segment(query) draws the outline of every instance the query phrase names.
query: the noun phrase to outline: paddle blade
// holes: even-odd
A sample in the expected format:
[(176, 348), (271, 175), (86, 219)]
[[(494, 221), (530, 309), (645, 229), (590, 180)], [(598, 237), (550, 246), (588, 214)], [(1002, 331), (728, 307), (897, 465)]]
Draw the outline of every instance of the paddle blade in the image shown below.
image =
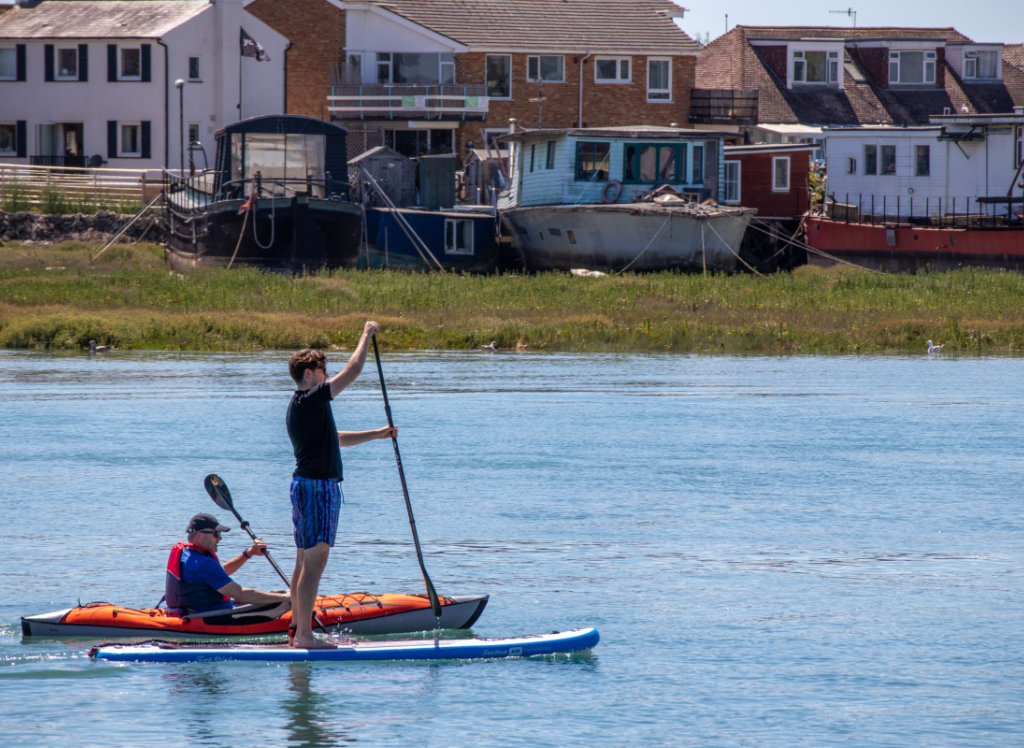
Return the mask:
[(441, 618), (441, 606), (438, 596), (430, 579), (424, 574), (428, 595), (428, 596), (433, 614), (436, 618)]
[(215, 474), (209, 474), (204, 481), (204, 485), (208, 493), (215, 503), (221, 508), (230, 512), (234, 513), (233, 503), (228, 489), (225, 483)]

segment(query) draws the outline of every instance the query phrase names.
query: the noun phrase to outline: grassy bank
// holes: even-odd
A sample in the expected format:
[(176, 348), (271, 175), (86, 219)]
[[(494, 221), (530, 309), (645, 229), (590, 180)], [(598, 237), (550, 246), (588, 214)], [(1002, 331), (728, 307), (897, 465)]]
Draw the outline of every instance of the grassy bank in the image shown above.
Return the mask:
[(160, 247), (145, 245), (112, 247), (94, 266), (87, 262), (98, 246), (67, 243), (43, 248), (9, 244), (0, 249), (0, 347), (13, 348), (85, 349), (90, 338), (122, 348), (209, 350), (352, 346), (364, 320), (373, 317), (383, 324), (382, 344), (398, 348), (468, 349), (495, 339), (503, 349), (524, 346), (530, 350), (827, 353), (923, 351), (925, 338), (946, 343), (947, 352), (1004, 353), (1024, 350), (1024, 276), (1015, 273), (973, 270), (915, 276), (874, 274), (845, 267), (826, 271), (808, 267), (771, 277), (686, 275), (671, 273), (582, 279), (566, 275), (504, 276), (413, 275), (386, 271), (342, 271), (295, 279), (250, 269), (205, 271), (183, 275), (168, 270)]

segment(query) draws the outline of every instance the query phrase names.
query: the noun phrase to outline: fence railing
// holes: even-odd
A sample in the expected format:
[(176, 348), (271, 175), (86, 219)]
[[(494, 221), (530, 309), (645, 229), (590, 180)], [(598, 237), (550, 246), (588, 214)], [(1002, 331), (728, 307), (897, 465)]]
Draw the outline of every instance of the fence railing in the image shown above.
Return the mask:
[(1023, 229), (1022, 198), (985, 197), (919, 198), (896, 196), (857, 195), (828, 193), (824, 208), (825, 216), (834, 221), (894, 227), (900, 226)]
[(53, 155), (48, 156), (44, 155), (29, 156), (30, 165), (56, 167), (74, 167), (83, 168), (87, 166), (87, 159), (85, 156)]
[(335, 85), (330, 87), (328, 112), (340, 119), (388, 119), (485, 120), (489, 104), (486, 85), (391, 86), (387, 85), (365, 84), (361, 85)]
[(743, 90), (721, 89), (691, 89), (689, 122), (693, 123), (708, 124), (756, 124), (758, 116), (758, 93), (757, 89)]
[(0, 210), (14, 211), (31, 209), (49, 213), (94, 212), (98, 210), (112, 210), (118, 212), (134, 212), (162, 190), (162, 178), (158, 170), (109, 169), (105, 168), (94, 169), (65, 166), (45, 166), (0, 164)]

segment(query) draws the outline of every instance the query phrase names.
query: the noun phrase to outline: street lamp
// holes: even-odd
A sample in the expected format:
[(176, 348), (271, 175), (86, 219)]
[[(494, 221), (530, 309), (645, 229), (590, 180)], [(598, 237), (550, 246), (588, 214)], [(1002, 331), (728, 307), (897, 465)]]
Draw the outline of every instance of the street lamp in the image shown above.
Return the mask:
[(185, 140), (184, 127), (183, 104), (183, 96), (185, 81), (181, 79), (175, 80), (175, 86), (179, 91), (179, 122), (180, 144), (180, 176), (184, 179), (184, 152), (185, 148), (184, 144)]

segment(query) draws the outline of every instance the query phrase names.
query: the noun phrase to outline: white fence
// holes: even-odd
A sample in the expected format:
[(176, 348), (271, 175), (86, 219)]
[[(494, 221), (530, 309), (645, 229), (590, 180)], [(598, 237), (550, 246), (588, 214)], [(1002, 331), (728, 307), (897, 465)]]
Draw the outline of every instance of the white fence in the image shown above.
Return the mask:
[(46, 212), (93, 212), (99, 209), (107, 209), (122, 212), (129, 208), (132, 212), (150, 201), (162, 188), (162, 176), (159, 170), (30, 166), (29, 165), (0, 165), (0, 210), (42, 209)]

